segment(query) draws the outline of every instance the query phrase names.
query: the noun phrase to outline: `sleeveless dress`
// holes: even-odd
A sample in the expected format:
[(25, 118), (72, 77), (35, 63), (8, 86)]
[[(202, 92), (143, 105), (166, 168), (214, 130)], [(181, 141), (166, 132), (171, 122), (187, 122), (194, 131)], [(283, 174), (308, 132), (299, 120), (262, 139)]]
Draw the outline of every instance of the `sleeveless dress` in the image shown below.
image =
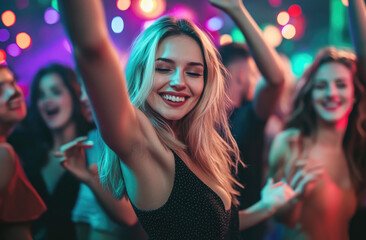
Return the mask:
[(0, 193), (0, 222), (21, 222), (30, 221), (36, 219), (46, 211), (46, 207), (44, 203), (36, 191), (26, 177), (21, 165), (19, 159), (17, 155), (15, 155), (15, 171), (10, 183), (6, 189)]
[(186, 239), (195, 240), (213, 240), (240, 239), (239, 230), (239, 226), (238, 209), (233, 204), (230, 210), (226, 211), (223, 203), (219, 196), (196, 176), (174, 152), (175, 164), (175, 177), (172, 191), (166, 203), (160, 208), (153, 210), (145, 210), (139, 209), (132, 204), (132, 205), (139, 220), (151, 240), (163, 240)]

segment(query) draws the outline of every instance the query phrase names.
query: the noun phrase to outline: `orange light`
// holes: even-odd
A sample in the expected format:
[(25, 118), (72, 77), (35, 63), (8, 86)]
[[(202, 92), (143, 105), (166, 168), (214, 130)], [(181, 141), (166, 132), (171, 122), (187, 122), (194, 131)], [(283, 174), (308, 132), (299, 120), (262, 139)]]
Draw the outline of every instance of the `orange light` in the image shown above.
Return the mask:
[(347, 7), (349, 6), (349, 0), (342, 0), (342, 4)]
[(9, 27), (13, 25), (14, 25), (15, 21), (16, 21), (16, 17), (14, 13), (12, 11), (8, 10), (4, 12), (1, 16), (1, 18), (5, 26)]
[(296, 34), (296, 28), (291, 24), (286, 24), (288, 25), (284, 26), (281, 32), (283, 37), (287, 39), (292, 39)]
[(134, 4), (134, 9), (136, 14), (141, 17), (145, 19), (153, 19), (158, 17), (162, 14), (163, 14), (166, 8), (166, 4), (165, 0), (139, 0), (137, 4)]
[(229, 34), (225, 34), (221, 36), (220, 39), (220, 45), (222, 46), (233, 42), (232, 38)]
[(6, 54), (4, 50), (0, 49), (0, 64), (3, 64), (5, 62), (6, 58)]
[(18, 33), (16, 37), (16, 42), (18, 46), (22, 49), (24, 49), (28, 48), (31, 44), (31, 38), (27, 33), (23, 32), (22, 33)]
[(118, 9), (122, 11), (124, 11), (128, 9), (131, 5), (131, 0), (117, 0), (116, 4)]
[(290, 18), (289, 14), (285, 11), (283, 11), (279, 13), (277, 17), (277, 20), (278, 24), (282, 25), (286, 25), (289, 22)]
[(269, 25), (264, 28), (263, 33), (264, 38), (270, 45), (274, 47), (278, 47), (281, 44), (282, 40), (282, 36), (280, 30), (276, 27), (272, 25)]

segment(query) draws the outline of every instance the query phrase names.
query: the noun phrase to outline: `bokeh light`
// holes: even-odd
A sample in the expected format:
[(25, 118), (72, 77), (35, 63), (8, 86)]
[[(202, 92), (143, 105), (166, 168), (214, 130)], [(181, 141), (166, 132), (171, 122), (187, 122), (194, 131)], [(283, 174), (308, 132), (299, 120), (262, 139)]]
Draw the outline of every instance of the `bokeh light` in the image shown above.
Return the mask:
[(17, 8), (21, 10), (22, 9), (24, 9), (29, 6), (29, 0), (16, 0), (16, 2)]
[(16, 42), (18, 46), (22, 49), (26, 49), (27, 48), (31, 45), (31, 41), (32, 41), (30, 36), (26, 33), (25, 32), (21, 32), (16, 35)]
[(222, 34), (224, 35), (220, 36), (220, 45), (222, 46), (233, 42), (233, 41), (232, 37), (228, 34)]
[(292, 69), (294, 74), (298, 77), (300, 77), (306, 69), (313, 61), (313, 58), (310, 54), (306, 53), (296, 53), (291, 57)]
[(17, 44), (13, 43), (9, 45), (8, 44), (7, 50), (6, 48), (8, 54), (13, 57), (16, 57), (20, 55), (21, 54), (21, 50)]
[(188, 19), (194, 22), (198, 21), (197, 20), (197, 16), (195, 11), (191, 8), (187, 6), (178, 4), (180, 5), (176, 5), (166, 14), (173, 16), (177, 18), (183, 18)]
[(13, 12), (9, 10), (8, 10), (4, 12), (3, 12), (1, 16), (2, 21), (5, 26), (9, 27), (13, 25), (14, 25), (15, 21), (16, 21), (16, 17), (14, 13), (15, 12)]
[(206, 28), (211, 31), (217, 31), (221, 29), (223, 27), (224, 23), (221, 17), (215, 16), (217, 17), (213, 17), (206, 21)]
[(293, 17), (297, 17), (301, 15), (302, 14), (302, 10), (300, 6), (295, 4), (295, 5), (290, 6), (288, 10), (289, 15)]
[(342, 4), (347, 7), (349, 6), (349, 1), (347, 0), (342, 0)]
[(113, 18), (111, 22), (111, 27), (114, 33), (121, 33), (123, 31), (124, 27), (124, 22), (122, 18), (118, 16), (117, 16)]
[(289, 21), (290, 20), (290, 16), (288, 12), (284, 11), (280, 12), (277, 16), (277, 20), (278, 24), (282, 25), (282, 26), (286, 25)]
[(10, 34), (8, 30), (6, 29), (0, 29), (0, 42), (4, 42), (6, 41), (10, 38)]
[(277, 7), (281, 5), (282, 4), (282, 0), (269, 0), (269, 4), (273, 7)]
[(3, 64), (6, 60), (6, 54), (4, 50), (0, 49), (0, 64)]
[(296, 28), (291, 24), (287, 24), (287, 25), (283, 27), (281, 32), (283, 37), (287, 39), (292, 39), (296, 34)]
[(268, 25), (264, 28), (263, 33), (264, 38), (271, 46), (276, 47), (277, 47), (281, 44), (282, 40), (282, 36), (280, 31), (276, 26), (270, 25)]
[(64, 39), (62, 42), (62, 44), (66, 51), (70, 53), (71, 55), (73, 51), (73, 50), (72, 46), (69, 41), (68, 39)]
[(59, 12), (58, 1), (56, 0), (52, 0), (51, 5), (51, 7), (55, 9), (55, 10)]
[(117, 0), (116, 3), (117, 8), (122, 11), (124, 11), (128, 9), (131, 5), (131, 0)]
[(240, 30), (240, 28), (239, 30), (236, 26), (232, 31), (231, 34), (233, 41), (234, 42), (241, 43), (245, 43), (246, 41), (244, 36)]
[(46, 23), (51, 25), (57, 23), (59, 20), (60, 16), (58, 12), (53, 8), (50, 8), (46, 9), (46, 10), (44, 14), (44, 19)]
[(166, 4), (165, 0), (139, 0), (137, 4), (134, 5), (134, 10), (137, 15), (142, 18), (147, 19), (153, 19), (158, 17), (162, 15), (166, 9)]

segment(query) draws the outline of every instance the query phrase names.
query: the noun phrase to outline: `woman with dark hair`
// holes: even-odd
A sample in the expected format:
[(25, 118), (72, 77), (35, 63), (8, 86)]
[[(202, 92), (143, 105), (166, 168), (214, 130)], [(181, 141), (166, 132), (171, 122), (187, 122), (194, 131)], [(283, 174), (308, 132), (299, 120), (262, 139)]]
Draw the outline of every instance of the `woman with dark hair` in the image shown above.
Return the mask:
[[(85, 135), (89, 129), (90, 124), (85, 119), (79, 98), (81, 93), (80, 86), (78, 85), (75, 72), (71, 68), (58, 64), (52, 64), (38, 71), (33, 80), (31, 88), (31, 96), (30, 109), (27, 121), (23, 128), (27, 132), (31, 132), (28, 136), (28, 141), (24, 140), (24, 136), (20, 141), (13, 141), (16, 145), (23, 142), (22, 146), (18, 147), (19, 154), (24, 163), (25, 170), (31, 182), (47, 205), (48, 211), (38, 220), (33, 225), (33, 234), (38, 239), (75, 239), (75, 231), (74, 226), (71, 220), (71, 212), (75, 204), (79, 188), (79, 181), (77, 180), (61, 166), (58, 159), (52, 154), (63, 144), (70, 141), (76, 137)], [(22, 133), (19, 129), (18, 136)]]
[[(324, 171), (319, 180), (307, 186), (303, 195), (292, 201), (280, 210), (277, 215), (278, 219), (292, 229), (285, 229), (283, 239), (329, 239), (340, 240), (348, 239), (348, 224), (356, 209), (357, 201), (365, 182), (365, 164), (366, 154), (364, 148), (366, 144), (365, 128), (361, 126), (365, 123), (366, 100), (365, 89), (357, 77), (356, 64), (356, 57), (352, 52), (340, 50), (333, 48), (326, 48), (320, 52), (314, 62), (304, 74), (298, 86), (298, 92), (294, 102), (294, 110), (286, 126), (286, 130), (275, 139), (270, 152), (270, 177), (277, 179), (287, 179), (300, 177), (310, 168), (317, 165), (321, 165)], [(304, 170), (297, 174), (293, 174), (298, 166), (305, 166)]]

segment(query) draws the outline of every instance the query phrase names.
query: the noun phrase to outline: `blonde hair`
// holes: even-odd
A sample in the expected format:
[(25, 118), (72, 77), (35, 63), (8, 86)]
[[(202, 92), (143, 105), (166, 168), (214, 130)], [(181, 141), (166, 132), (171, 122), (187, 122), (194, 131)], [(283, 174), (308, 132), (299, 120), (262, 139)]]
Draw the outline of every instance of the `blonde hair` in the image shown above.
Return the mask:
[[(240, 160), (238, 147), (230, 131), (227, 116), (229, 105), (229, 99), (226, 93), (225, 79), (227, 73), (221, 62), (218, 52), (209, 38), (196, 26), (187, 20), (170, 17), (162, 17), (137, 37), (132, 46), (131, 54), (126, 69), (126, 76), (131, 103), (145, 113), (153, 125), (163, 144), (178, 154), (188, 154), (202, 170), (216, 180), (222, 188), (232, 196), (234, 204), (238, 203), (235, 197), (239, 194), (234, 185), (240, 185), (232, 175)], [(205, 86), (200, 99), (194, 109), (179, 121), (180, 136), (184, 136), (181, 141), (176, 138), (174, 132), (161, 116), (151, 109), (146, 100), (152, 88), (154, 79), (156, 52), (160, 42), (167, 37), (179, 35), (189, 36), (198, 43), (202, 51), (205, 66), (204, 75)], [(124, 190), (124, 186), (119, 159), (113, 151), (107, 148), (104, 158), (99, 166), (101, 181), (113, 192), (116, 197), (122, 197)]]

